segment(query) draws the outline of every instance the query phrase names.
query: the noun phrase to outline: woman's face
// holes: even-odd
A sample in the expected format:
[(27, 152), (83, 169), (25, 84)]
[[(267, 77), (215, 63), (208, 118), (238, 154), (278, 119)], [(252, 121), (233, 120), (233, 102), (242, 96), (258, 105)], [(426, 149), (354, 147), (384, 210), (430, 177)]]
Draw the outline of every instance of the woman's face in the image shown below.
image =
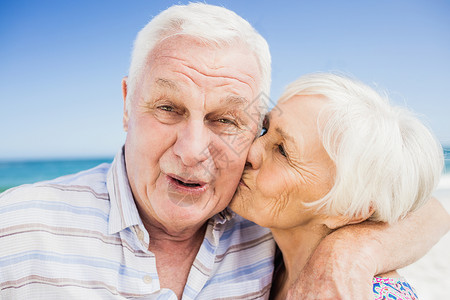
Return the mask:
[(320, 217), (311, 210), (306, 208), (302, 203), (309, 203), (325, 196), (333, 186), (335, 170), (334, 165), (323, 147), (318, 131), (318, 116), (320, 111), (326, 104), (326, 99), (321, 96), (311, 95), (313, 96), (296, 96), (278, 105), (279, 111), (269, 113), (263, 126), (267, 131), (253, 143), (248, 154), (247, 163), (237, 190), (231, 203), (231, 208), (240, 215), (264, 227), (285, 229), (308, 224), (315, 224)]

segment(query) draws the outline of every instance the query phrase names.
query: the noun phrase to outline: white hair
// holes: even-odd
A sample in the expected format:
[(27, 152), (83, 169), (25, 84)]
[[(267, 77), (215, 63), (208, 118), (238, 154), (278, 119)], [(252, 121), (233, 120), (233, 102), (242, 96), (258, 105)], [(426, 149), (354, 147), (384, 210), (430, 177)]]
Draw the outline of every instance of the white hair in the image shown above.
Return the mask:
[(334, 185), (327, 195), (311, 204), (311, 207), (316, 207), (331, 215), (341, 215), (352, 217), (363, 215), (374, 209), (371, 219), (375, 221), (394, 222), (408, 213), (422, 206), (431, 196), (438, 183), (443, 167), (443, 151), (440, 144), (428, 128), (411, 112), (404, 108), (390, 105), (387, 97), (379, 94), (367, 85), (352, 79), (334, 74), (318, 73), (304, 76), (289, 85), (279, 100), (279, 104), (297, 95), (321, 95), (329, 100), (319, 115), (318, 126), (324, 148), (335, 164), (336, 170)]
[[(271, 73), (271, 58), (269, 48), (265, 39), (245, 20), (233, 12), (223, 7), (215, 6), (202, 3), (191, 3), (187, 5), (174, 5), (163, 11), (152, 19), (138, 34), (134, 44), (129, 72), (128, 83), (128, 95), (132, 95), (135, 90), (142, 82), (147, 60), (149, 54), (159, 42), (171, 36), (183, 34), (197, 38), (210, 45), (217, 47), (227, 47), (231, 46), (237, 42), (246, 46), (255, 56), (258, 62), (261, 74), (261, 81), (259, 85), (260, 92), (270, 95)], [(268, 108), (268, 103), (260, 103), (261, 114), (265, 114)], [(260, 96), (261, 101), (267, 102), (269, 97), (264, 97)], [(130, 102), (127, 98), (127, 109), (130, 109)]]

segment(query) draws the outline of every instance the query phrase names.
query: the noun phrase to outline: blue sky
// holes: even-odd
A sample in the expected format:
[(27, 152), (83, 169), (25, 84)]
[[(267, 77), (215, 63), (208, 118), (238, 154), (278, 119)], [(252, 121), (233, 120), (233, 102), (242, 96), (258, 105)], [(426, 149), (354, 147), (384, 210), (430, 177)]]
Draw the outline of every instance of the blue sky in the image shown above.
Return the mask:
[[(126, 139), (122, 129), (122, 116), (121, 79), (127, 73), (132, 43), (138, 31), (155, 15), (172, 4), (184, 3), (188, 1), (120, 1), (116, 0), (100, 1), (23, 1), (0, 1), (0, 115), (0, 159), (112, 156)], [(394, 103), (405, 105), (421, 115), (422, 120), (430, 126), (443, 144), (450, 145), (450, 2), (430, 0), (382, 1), (226, 1), (205, 1), (227, 7), (248, 20), (269, 42), (272, 55), (272, 98), (276, 100), (285, 85), (306, 73), (318, 71), (340, 71), (354, 76), (367, 83), (388, 91)]]

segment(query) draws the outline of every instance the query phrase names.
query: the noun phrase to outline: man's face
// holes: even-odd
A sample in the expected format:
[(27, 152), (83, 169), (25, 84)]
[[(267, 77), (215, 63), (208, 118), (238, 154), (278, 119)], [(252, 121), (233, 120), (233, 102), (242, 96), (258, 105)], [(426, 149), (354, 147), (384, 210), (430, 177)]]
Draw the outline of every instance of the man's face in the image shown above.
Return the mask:
[(196, 39), (186, 36), (173, 36), (159, 43), (150, 54), (145, 71), (132, 96), (130, 112), (124, 111), (124, 126), (128, 132), (125, 145), (126, 167), (131, 188), (142, 218), (145, 224), (150, 224), (170, 233), (176, 233), (184, 230), (201, 226), (207, 219), (224, 209), (228, 204), (240, 179), (249, 147), (256, 134), (257, 124), (254, 117), (257, 112), (259, 103), (253, 101), (258, 95), (261, 78), (256, 58), (246, 48), (238, 46), (222, 49), (207, 47)]

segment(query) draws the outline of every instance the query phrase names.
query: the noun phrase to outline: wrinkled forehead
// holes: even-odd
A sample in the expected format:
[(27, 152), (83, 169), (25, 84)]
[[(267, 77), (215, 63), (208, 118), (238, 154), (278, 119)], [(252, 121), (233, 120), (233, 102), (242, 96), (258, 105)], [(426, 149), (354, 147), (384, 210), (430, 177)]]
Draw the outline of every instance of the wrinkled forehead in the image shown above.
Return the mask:
[(172, 36), (159, 43), (150, 54), (147, 61), (147, 66), (142, 83), (154, 85), (156, 87), (178, 92), (186, 85), (194, 84), (200, 89), (212, 91), (226, 91), (227, 97), (235, 102), (241, 98), (245, 98), (248, 103), (257, 100), (261, 84), (261, 73), (255, 56), (244, 47), (233, 47), (219, 48), (206, 45), (201, 41), (188, 36)]
[[(194, 37), (187, 35), (182, 34), (175, 35), (165, 38), (158, 43), (149, 54), (147, 58), (147, 64), (153, 64), (162, 59), (169, 59), (167, 58), (177, 59), (188, 65), (192, 65), (207, 74), (217, 71), (219, 73), (225, 71), (236, 72), (236, 76), (240, 73), (248, 73), (259, 87), (261, 83), (261, 71), (256, 57), (254, 53), (250, 51), (249, 47), (241, 42), (232, 43), (226, 45), (213, 43)], [(229, 76), (233, 76), (232, 72)]]

